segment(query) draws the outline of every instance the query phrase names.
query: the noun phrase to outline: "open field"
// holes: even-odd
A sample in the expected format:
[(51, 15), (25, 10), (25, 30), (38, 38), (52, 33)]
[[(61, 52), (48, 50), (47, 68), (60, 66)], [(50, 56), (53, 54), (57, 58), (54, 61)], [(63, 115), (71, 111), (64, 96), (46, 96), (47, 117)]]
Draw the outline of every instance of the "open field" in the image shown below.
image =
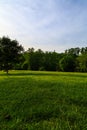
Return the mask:
[(71, 73), (51, 72), (42, 72), (22, 71), (10, 71), (8, 77), (4, 72), (0, 72), (0, 130), (87, 130), (87, 74), (85, 73)]

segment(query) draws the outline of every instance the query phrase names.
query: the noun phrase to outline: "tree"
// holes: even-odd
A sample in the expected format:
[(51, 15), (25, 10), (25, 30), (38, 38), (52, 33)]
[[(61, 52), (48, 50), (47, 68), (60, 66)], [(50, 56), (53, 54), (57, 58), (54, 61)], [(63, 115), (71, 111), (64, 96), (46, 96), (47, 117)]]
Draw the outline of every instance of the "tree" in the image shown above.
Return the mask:
[(34, 62), (33, 64), (34, 60), (34, 52), (35, 52), (34, 48), (28, 48), (27, 52), (28, 54), (28, 61), (29, 67), (27, 67), (31, 70), (35, 70), (33, 69), (34, 67), (33, 68)]
[(75, 57), (72, 55), (67, 55), (65, 56), (61, 59), (59, 63), (60, 67), (61, 70), (67, 72), (73, 72), (75, 69)]
[(23, 66), (21, 66), (23, 70), (29, 70), (30, 69), (29, 60), (29, 55), (27, 51), (26, 51), (22, 54), (24, 61), (23, 59), (22, 65)]
[(54, 51), (55, 52), (46, 52), (44, 56), (44, 58), (43, 65), (45, 70), (50, 71), (56, 71), (57, 69), (58, 58), (58, 54)]
[(80, 49), (81, 53), (82, 54), (87, 54), (87, 47), (83, 47)]
[(12, 40), (8, 37), (4, 37), (0, 38), (0, 68), (5, 71), (7, 72), (7, 75), (10, 68), (11, 70), (13, 66), (18, 62), (20, 55), (23, 50), (23, 47), (20, 45), (19, 44), (16, 40)]
[(38, 70), (42, 69), (43, 65), (43, 58), (44, 54), (42, 50), (40, 49), (39, 48), (36, 52), (34, 49), (35, 48), (29, 48), (27, 52), (28, 56), (29, 69), (30, 68), (32, 70)]
[(87, 72), (87, 54), (84, 54), (84, 53), (78, 57), (77, 58), (77, 70), (81, 72)]
[(70, 55), (74, 55), (78, 56), (80, 52), (80, 48), (78, 47), (76, 48), (71, 48), (67, 50), (65, 50), (65, 53)]
[(40, 49), (38, 49), (34, 54), (34, 62), (32, 63), (34, 63), (33, 67), (34, 65), (34, 70), (41, 70), (43, 67), (43, 63), (44, 57), (43, 59), (44, 55), (44, 54), (42, 50)]

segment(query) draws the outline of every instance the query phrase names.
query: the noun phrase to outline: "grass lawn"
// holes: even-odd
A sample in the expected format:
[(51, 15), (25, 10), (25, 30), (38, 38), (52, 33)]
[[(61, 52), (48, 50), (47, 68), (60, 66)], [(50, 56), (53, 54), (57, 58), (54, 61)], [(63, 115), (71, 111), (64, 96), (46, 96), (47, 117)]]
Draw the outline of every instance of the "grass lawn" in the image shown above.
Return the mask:
[(72, 73), (52, 72), (48, 72), (22, 71), (10, 71), (8, 76), (4, 72), (0, 72), (0, 130), (87, 130), (87, 74), (85, 73)]

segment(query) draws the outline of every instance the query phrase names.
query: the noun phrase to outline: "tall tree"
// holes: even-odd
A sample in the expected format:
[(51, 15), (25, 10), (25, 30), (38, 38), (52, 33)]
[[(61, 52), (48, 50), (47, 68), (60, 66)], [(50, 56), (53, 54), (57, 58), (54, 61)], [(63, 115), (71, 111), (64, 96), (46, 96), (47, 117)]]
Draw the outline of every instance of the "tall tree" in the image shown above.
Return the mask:
[(60, 63), (60, 68), (62, 71), (69, 72), (73, 72), (75, 69), (75, 57), (72, 55), (67, 55), (65, 56), (61, 59), (59, 65)]
[(65, 50), (65, 53), (70, 55), (74, 55), (78, 56), (80, 52), (80, 48), (78, 47), (76, 48), (71, 48), (67, 50)]
[(20, 55), (23, 50), (23, 47), (20, 45), (19, 45), (18, 41), (14, 40), (12, 40), (8, 37), (4, 37), (0, 38), (0, 68), (5, 71), (7, 72), (7, 75), (10, 68), (11, 70), (12, 68), (14, 65), (14, 64), (18, 62), (19, 58)]
[(46, 52), (44, 56), (44, 60), (43, 63), (45, 70), (50, 71), (56, 71), (57, 69), (58, 59), (58, 55), (55, 51), (53, 52)]
[(77, 65), (76, 68), (77, 66), (77, 71), (83, 72), (87, 72), (87, 54), (83, 54), (78, 57), (77, 58)]
[(39, 49), (36, 51), (34, 51), (34, 48), (29, 48), (27, 52), (29, 56), (29, 68), (32, 70), (40, 70), (43, 66), (43, 56), (44, 54), (42, 50), (40, 49)]

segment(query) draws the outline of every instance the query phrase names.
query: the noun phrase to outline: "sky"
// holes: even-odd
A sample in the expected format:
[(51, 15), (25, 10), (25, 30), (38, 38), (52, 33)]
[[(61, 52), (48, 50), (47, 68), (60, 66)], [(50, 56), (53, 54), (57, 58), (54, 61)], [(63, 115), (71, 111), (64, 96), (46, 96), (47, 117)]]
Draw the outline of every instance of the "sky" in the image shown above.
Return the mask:
[(83, 47), (87, 46), (87, 0), (0, 0), (0, 37), (4, 36), (8, 36), (12, 39), (16, 39), (19, 43), (23, 45), (26, 51), (29, 48), (33, 47), (36, 49), (41, 49), (44, 51), (53, 51), (62, 52), (66, 50), (67, 49), (75, 47)]

